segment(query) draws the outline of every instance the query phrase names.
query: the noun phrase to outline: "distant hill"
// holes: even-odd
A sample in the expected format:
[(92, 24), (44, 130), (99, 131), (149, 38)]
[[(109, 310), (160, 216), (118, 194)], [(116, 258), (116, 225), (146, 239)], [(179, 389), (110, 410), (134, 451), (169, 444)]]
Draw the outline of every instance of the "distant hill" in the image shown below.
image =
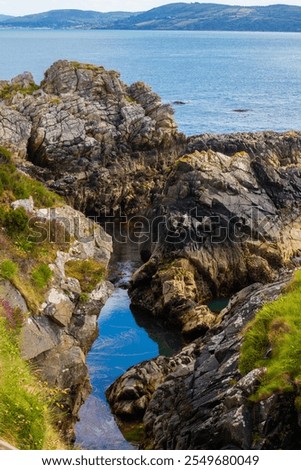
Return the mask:
[(175, 3), (162, 6), (142, 13), (124, 12), (116, 12), (102, 13), (93, 11), (71, 10), (55, 10), (47, 12), (19, 17), (5, 18), (0, 14), (0, 27), (66, 29), (115, 29), (138, 30), (213, 30), (236, 31), (268, 31), (301, 32), (301, 7), (285, 5), (257, 6), (242, 7), (209, 3), (199, 3)]
[(1, 22), (1, 26), (11, 27), (34, 28), (65, 29), (96, 29), (100, 28), (109, 29), (116, 21), (120, 21), (134, 15), (133, 13), (121, 12), (103, 13), (94, 11), (90, 11), (63, 9), (65, 10), (54, 10), (42, 13), (9, 18)]
[(301, 31), (301, 7), (284, 5), (259, 6), (249, 7), (232, 6), (210, 3), (175, 3), (156, 8), (115, 23), (115, 28), (126, 29), (143, 29), (166, 30), (209, 30), (244, 31)]
[(2, 22), (11, 18), (13, 18), (12, 16), (0, 14), (0, 22)]

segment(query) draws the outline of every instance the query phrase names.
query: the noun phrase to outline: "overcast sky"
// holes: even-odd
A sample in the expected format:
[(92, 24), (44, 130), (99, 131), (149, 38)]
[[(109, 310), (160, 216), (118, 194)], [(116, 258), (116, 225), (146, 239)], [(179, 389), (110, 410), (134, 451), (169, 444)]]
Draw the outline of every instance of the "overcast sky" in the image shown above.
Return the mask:
[[(156, 0), (0, 0), (0, 13), (4, 14), (19, 15), (23, 15), (31, 13), (35, 13), (55, 9), (75, 9), (104, 11), (115, 11), (119, 10), (124, 11), (144, 11), (168, 3), (176, 3), (177, 0), (172, 1)], [(219, 3), (235, 5), (266, 5), (278, 3), (296, 5), (301, 6), (301, 0), (281, 0), (275, 1), (263, 0), (207, 0), (203, 2), (201, 0), (200, 3), (208, 3), (212, 1), (212, 3)], [(188, 1), (184, 3), (192, 3)]]

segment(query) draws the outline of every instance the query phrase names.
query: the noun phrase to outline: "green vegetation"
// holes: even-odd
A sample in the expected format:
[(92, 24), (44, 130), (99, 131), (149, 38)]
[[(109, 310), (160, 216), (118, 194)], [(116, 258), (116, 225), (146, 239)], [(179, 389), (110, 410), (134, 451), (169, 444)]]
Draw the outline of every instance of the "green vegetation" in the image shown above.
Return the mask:
[(126, 440), (132, 443), (137, 444), (141, 442), (144, 438), (145, 436), (145, 432), (144, 427), (142, 423), (136, 424), (137, 423), (130, 424), (132, 423), (127, 423), (127, 424), (123, 426), (122, 432)]
[(9, 162), (11, 162), (11, 154), (5, 147), (1, 146), (0, 147), (0, 155), (4, 161)]
[(62, 203), (62, 199), (57, 195), (49, 190), (41, 183), (19, 172), (18, 171), (13, 163), (12, 163), (10, 154), (7, 150), (0, 146), (0, 203), (11, 202), (17, 199), (27, 199), (32, 196), (36, 207), (51, 207)]
[(35, 91), (39, 89), (39, 86), (34, 83), (30, 83), (28, 87), (23, 87), (19, 84), (17, 83), (11, 84), (13, 83), (6, 83), (0, 90), (0, 99), (5, 100), (11, 99), (16, 93), (20, 93), (25, 96), (26, 95), (32, 95)]
[(13, 279), (17, 273), (18, 271), (18, 266), (13, 261), (9, 259), (4, 259), (0, 264), (0, 279)]
[[(27, 199), (31, 196), (36, 207), (52, 207), (61, 203), (61, 198), (49, 191), (41, 184), (18, 171), (12, 161), (10, 153), (4, 147), (0, 148), (0, 280), (9, 280), (25, 299), (29, 315), (38, 314), (40, 306), (45, 299), (44, 290), (53, 275), (48, 265), (54, 261), (58, 250), (69, 248), (70, 244), (65, 240), (52, 242), (51, 229), (56, 234), (61, 231), (55, 226), (56, 220), (51, 224), (42, 221), (39, 226), (30, 223), (30, 216), (23, 207), (12, 209), (10, 204), (17, 199)], [(21, 357), (18, 338), (25, 316), (19, 308), (13, 308), (4, 297), (0, 295), (0, 439), (5, 440), (19, 449), (62, 449), (66, 447), (52, 424), (59, 408), (62, 414), (61, 395), (57, 390), (51, 390), (39, 381), (29, 366)], [(44, 236), (37, 239), (42, 231)]]
[(49, 266), (48, 265), (43, 263), (36, 267), (32, 272), (32, 279), (35, 286), (40, 289), (44, 289), (48, 284), (52, 276), (52, 272)]
[(105, 266), (101, 263), (93, 259), (89, 259), (85, 260), (72, 260), (68, 261), (65, 265), (65, 271), (67, 276), (75, 278), (79, 281), (82, 291), (88, 293), (93, 291), (99, 282), (103, 280), (105, 276), (106, 270)]
[(94, 71), (103, 71), (104, 69), (105, 68), (101, 66), (97, 66), (92, 64), (82, 63), (75, 61), (71, 61), (71, 65), (76, 69), (82, 69)]
[(79, 297), (79, 300), (81, 304), (84, 304), (88, 302), (89, 298), (89, 296), (86, 292), (82, 292)]
[[(12, 209), (10, 204), (17, 199), (33, 198), (35, 207), (52, 207), (62, 204), (61, 198), (44, 187), (42, 183), (38, 182), (19, 172), (13, 163), (10, 152), (0, 146), (0, 244), (1, 248), (0, 255), (0, 276), (11, 281), (24, 297), (31, 313), (38, 313), (39, 306), (44, 300), (42, 291), (51, 278), (51, 270), (47, 265), (53, 262), (56, 256), (57, 250), (63, 250), (68, 249), (70, 240), (66, 238), (58, 224), (54, 220), (50, 225), (42, 222), (37, 225), (30, 223), (29, 216), (23, 207)], [(43, 238), (37, 240), (37, 236), (43, 231)], [(57, 235), (54, 241), (51, 237), (53, 231)]]
[(130, 103), (137, 104), (137, 101), (132, 97), (128, 95), (125, 95), (125, 100), (129, 102)]
[(16, 209), (9, 209), (4, 213), (3, 222), (8, 234), (11, 236), (15, 236), (24, 232), (28, 229), (29, 219), (24, 208), (25, 207), (20, 207)]
[(64, 448), (62, 443), (52, 424), (51, 413), (49, 410), (49, 400), (47, 394), (47, 390), (36, 378), (31, 371), (27, 363), (21, 358), (18, 346), (18, 339), (14, 330), (10, 329), (6, 319), (3, 305), (0, 303), (0, 367), (1, 371), (0, 380), (0, 438), (7, 441), (19, 449), (23, 450), (48, 449), (53, 449)]
[[(276, 392), (285, 392), (298, 391), (300, 394), (301, 376), (301, 337), (300, 333), (301, 329), (300, 301), (301, 297), (301, 271), (296, 272), (293, 280), (287, 289), (277, 300), (263, 306), (254, 319), (247, 326), (240, 354), (239, 368), (242, 374), (246, 374), (253, 369), (259, 367), (266, 367), (266, 372), (263, 377), (256, 395), (250, 398), (256, 400), (265, 398)], [(271, 348), (271, 352), (267, 358), (267, 351)], [(301, 404), (300, 398), (297, 404)]]

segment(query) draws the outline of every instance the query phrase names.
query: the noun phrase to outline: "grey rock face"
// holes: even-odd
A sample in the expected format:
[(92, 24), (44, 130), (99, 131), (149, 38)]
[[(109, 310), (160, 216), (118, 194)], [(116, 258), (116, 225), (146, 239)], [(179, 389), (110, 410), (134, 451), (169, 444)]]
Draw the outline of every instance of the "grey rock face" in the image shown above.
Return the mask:
[[(40, 308), (40, 315), (29, 316), (22, 328), (20, 345), (23, 358), (32, 362), (50, 387), (66, 391), (61, 400), (64, 410), (60, 425), (66, 439), (72, 442), (74, 435), (73, 427), (76, 421), (79, 408), (90, 392), (91, 388), (85, 358), (98, 332), (97, 320), (101, 309), (110, 294), (112, 287), (108, 282), (101, 281), (91, 293), (85, 295), (85, 302), (81, 301), (82, 290), (78, 280), (67, 276), (65, 270), (65, 264), (69, 261), (80, 261), (88, 259), (97, 260), (107, 267), (112, 249), (112, 241), (110, 236), (106, 234), (102, 228), (71, 207), (66, 205), (51, 209), (36, 209), (32, 206), (30, 210), (36, 221), (53, 224), (70, 242), (69, 251), (58, 251), (55, 262), (50, 266), (53, 272), (52, 283)], [(5, 292), (15, 300), (14, 306), (22, 306), (17, 290), (11, 286), (9, 291), (7, 285), (8, 281), (0, 284), (0, 293), (5, 287)], [(24, 201), (16, 201), (16, 206), (24, 205)], [(26, 303), (22, 311), (28, 312)]]
[(27, 154), (27, 144), (30, 136), (31, 128), (31, 124), (29, 120), (21, 114), (15, 110), (8, 108), (0, 103), (0, 138), (1, 146), (6, 148), (13, 152), (15, 155), (20, 157), (24, 159)]
[(280, 267), (290, 265), (292, 259), (298, 256), (301, 246), (300, 218), (301, 188), (300, 164), (301, 160), (301, 133), (292, 132), (280, 134), (269, 133), (235, 134), (227, 136), (202, 136), (191, 139), (188, 145), (189, 152), (175, 161), (166, 177), (166, 181), (157, 216), (161, 219), (158, 242), (153, 250), (151, 260), (145, 264), (133, 278), (130, 294), (134, 305), (148, 311), (155, 316), (160, 316), (173, 325), (183, 328), (185, 314), (215, 297), (228, 297), (234, 292), (254, 282), (271, 282)]
[[(285, 280), (277, 283), (263, 287), (250, 286), (231, 300), (231, 304), (223, 314), (223, 320), (218, 329), (205, 337), (203, 341), (199, 341), (200, 350), (192, 371), (181, 379), (166, 381), (154, 394), (145, 416), (144, 421), (149, 438), (156, 448), (197, 449), (251, 449), (300, 448), (300, 429), (297, 423), (297, 412), (293, 405), (293, 398), (289, 396), (278, 396), (253, 404), (249, 401), (249, 397), (256, 389), (262, 370), (253, 370), (246, 377), (241, 377), (237, 368), (242, 329), (264, 302), (270, 301), (277, 297), (285, 284)], [(284, 420), (284, 413), (288, 414)]]
[[(28, 147), (30, 160), (41, 169), (32, 166), (27, 170), (44, 180), (50, 187), (66, 197), (76, 208), (94, 213), (106, 214), (108, 206), (116, 212), (121, 208), (128, 213), (137, 212), (137, 208), (148, 207), (152, 192), (162, 181), (161, 171), (164, 165), (173, 160), (178, 150), (185, 140), (177, 131), (171, 107), (162, 104), (160, 98), (148, 86), (139, 82), (128, 87), (120, 79), (118, 73), (91, 65), (65, 61), (58, 61), (47, 70), (40, 89), (30, 95), (14, 97), (14, 106), (32, 126)], [(139, 191), (140, 197), (138, 202), (137, 195)], [(6, 100), (7, 106), (12, 103)]]
[(107, 397), (110, 404), (115, 415), (122, 420), (130, 422), (140, 420), (143, 416), (149, 404), (150, 399), (157, 388), (165, 381), (167, 376), (179, 376), (187, 373), (193, 364), (196, 356), (196, 348), (194, 343), (183, 349), (178, 355), (171, 358), (160, 356), (150, 361), (146, 361), (136, 366), (131, 368), (111, 385), (107, 391)]
[(8, 302), (13, 309), (18, 308), (23, 314), (27, 313), (28, 309), (26, 302), (24, 298), (16, 288), (12, 285), (10, 281), (6, 280), (2, 280), (1, 282), (0, 280), (0, 294), (1, 300)]
[[(108, 391), (108, 397), (113, 410), (121, 420), (143, 420), (146, 434), (142, 447), (160, 449), (299, 449), (301, 444), (297, 410), (294, 405), (294, 394), (275, 394), (267, 399), (253, 404), (249, 399), (250, 395), (256, 391), (263, 370), (257, 368), (242, 378), (238, 369), (239, 352), (242, 339), (241, 331), (263, 304), (277, 298), (291, 277), (287, 274), (278, 282), (264, 286), (257, 284), (249, 286), (234, 296), (227, 307), (221, 314), (221, 323), (206, 334), (203, 339), (197, 339), (177, 355), (171, 358), (164, 358), (165, 369), (160, 368), (162, 358), (142, 363), (126, 372)], [(187, 362), (181, 361), (186, 350), (188, 353)], [(148, 375), (147, 370), (152, 370), (152, 374)], [(144, 402), (139, 409), (140, 401)]]

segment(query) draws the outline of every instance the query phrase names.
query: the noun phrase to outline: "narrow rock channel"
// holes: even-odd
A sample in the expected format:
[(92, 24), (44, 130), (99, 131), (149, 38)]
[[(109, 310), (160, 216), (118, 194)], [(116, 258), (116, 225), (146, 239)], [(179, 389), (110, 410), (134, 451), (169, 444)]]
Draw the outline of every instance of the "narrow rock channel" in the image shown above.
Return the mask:
[(181, 349), (181, 340), (175, 335), (168, 334), (159, 324), (140, 318), (139, 312), (133, 313), (130, 308), (130, 301), (126, 287), (134, 270), (141, 264), (138, 245), (134, 243), (121, 244), (115, 241), (114, 252), (110, 265), (110, 277), (114, 282), (115, 288), (112, 294), (101, 311), (99, 319), (99, 335), (86, 359), (93, 391), (81, 408), (79, 415), (80, 420), (76, 427), (76, 442), (81, 448), (93, 450), (99, 449), (122, 450), (135, 448), (133, 444), (127, 442), (119, 429), (111, 412), (105, 396), (106, 389), (130, 367), (142, 361), (151, 359), (159, 355), (170, 356)]

